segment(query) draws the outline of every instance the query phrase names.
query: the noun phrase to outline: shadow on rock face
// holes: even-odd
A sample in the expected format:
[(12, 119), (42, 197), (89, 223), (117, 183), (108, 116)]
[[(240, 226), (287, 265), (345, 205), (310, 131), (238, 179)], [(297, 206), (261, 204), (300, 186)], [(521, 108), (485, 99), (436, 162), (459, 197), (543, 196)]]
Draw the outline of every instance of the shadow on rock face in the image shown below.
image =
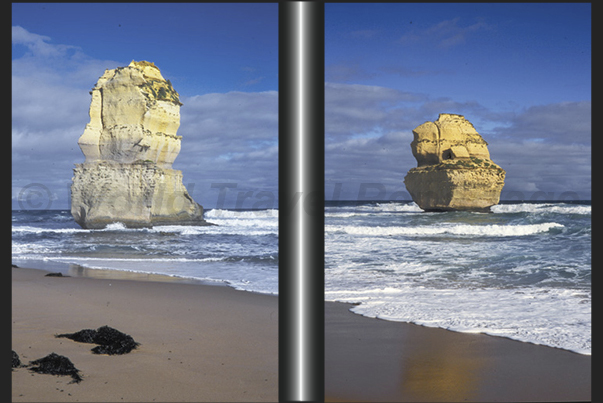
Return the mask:
[(95, 330), (91, 329), (84, 329), (75, 333), (54, 335), (55, 337), (62, 338), (68, 338), (77, 342), (99, 344), (99, 346), (93, 348), (91, 351), (96, 354), (119, 355), (129, 353), (141, 343), (136, 343), (132, 337), (115, 329), (108, 326), (103, 326)]

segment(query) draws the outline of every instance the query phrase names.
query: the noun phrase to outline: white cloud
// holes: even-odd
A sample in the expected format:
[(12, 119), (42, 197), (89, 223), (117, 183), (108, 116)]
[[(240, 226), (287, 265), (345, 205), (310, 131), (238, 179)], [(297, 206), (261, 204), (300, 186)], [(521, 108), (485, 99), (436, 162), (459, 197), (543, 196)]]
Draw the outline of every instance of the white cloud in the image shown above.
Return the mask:
[[(183, 97), (182, 101), (184, 105), (181, 109), (181, 124), (182, 130), (191, 131), (204, 137), (213, 137), (219, 140), (229, 141), (233, 138), (237, 138), (245, 134), (244, 140), (246, 143), (261, 141), (276, 140), (277, 135), (278, 103), (278, 95), (277, 91), (259, 92), (238, 92), (234, 91), (226, 93), (215, 93), (199, 95), (192, 97)], [(235, 148), (238, 145), (232, 144)]]
[(581, 102), (566, 102), (543, 105), (538, 105), (530, 107), (515, 116), (509, 118), (509, 123), (506, 127), (496, 130), (497, 136), (512, 136), (519, 139), (528, 140), (553, 141), (565, 144), (591, 144), (591, 102), (586, 100)]
[(73, 46), (57, 44), (50, 44), (51, 38), (47, 36), (35, 34), (28, 31), (22, 27), (18, 26), (12, 26), (12, 45), (23, 45), (27, 47), (29, 52), (29, 56), (49, 58), (50, 57), (62, 57), (70, 50), (75, 50), (79, 48)]
[(51, 194), (58, 195), (51, 208), (65, 208), (68, 203), (68, 186), (71, 180), (73, 163), (83, 161), (83, 156), (78, 146), (77, 141), (89, 119), (88, 114), (90, 99), (88, 92), (105, 68), (117, 66), (117, 62), (96, 60), (85, 56), (78, 47), (61, 44), (53, 44), (51, 38), (30, 32), (22, 27), (16, 26), (12, 28), (12, 46), (25, 46), (26, 51), (22, 56), (12, 60), (12, 114), (11, 118), (12, 130), (12, 162), (13, 200), (20, 193), (20, 189), (34, 183), (48, 187)]
[(377, 74), (374, 72), (369, 72), (361, 66), (359, 61), (346, 61), (341, 63), (330, 64), (325, 67), (325, 74), (327, 81), (334, 82), (349, 82), (374, 78)]
[(82, 131), (88, 120), (88, 109), (90, 97), (87, 91), (83, 89), (54, 84), (27, 77), (12, 77), (12, 122), (13, 126), (24, 133), (41, 135), (56, 130), (68, 130), (77, 126)]
[(270, 191), (277, 195), (278, 149), (278, 93), (274, 91), (253, 93), (241, 92), (214, 93), (182, 98), (180, 135), (182, 135), (182, 150), (173, 167), (185, 171), (185, 183), (196, 182), (194, 197), (205, 201), (208, 206), (215, 206), (219, 192), (212, 184), (221, 183), (237, 183), (236, 189), (227, 191), (236, 195), (226, 197), (226, 206), (233, 207), (238, 192), (252, 192), (256, 194), (263, 191)]
[(325, 83), (325, 134), (327, 138), (338, 136), (346, 136), (371, 131), (378, 127), (395, 127), (401, 123), (398, 122), (407, 120), (408, 116), (396, 113), (396, 109), (410, 103), (418, 102), (424, 99), (424, 95), (405, 92), (385, 87), (350, 84)]
[(265, 77), (263, 76), (248, 80), (242, 84), (244, 85), (242, 86), (251, 86), (259, 83), (264, 80)]
[(504, 191), (523, 191), (528, 199), (534, 191), (554, 193), (557, 197), (564, 192), (575, 192), (582, 198), (587, 199), (591, 197), (592, 176), (591, 167), (591, 101), (567, 102), (532, 106), (509, 118), (506, 125), (492, 131), (493, 140), (489, 140), (492, 158), (507, 170), (507, 184)]

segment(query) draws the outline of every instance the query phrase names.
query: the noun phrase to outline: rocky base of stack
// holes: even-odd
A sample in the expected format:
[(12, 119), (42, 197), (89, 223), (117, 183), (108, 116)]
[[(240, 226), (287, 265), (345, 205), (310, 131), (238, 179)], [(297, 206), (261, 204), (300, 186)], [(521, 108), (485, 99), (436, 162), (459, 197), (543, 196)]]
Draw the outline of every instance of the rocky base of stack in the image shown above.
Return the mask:
[(76, 164), (71, 190), (72, 202), (71, 212), (76, 222), (84, 228), (95, 229), (105, 228), (109, 224), (119, 222), (131, 228), (151, 227), (155, 225), (214, 225), (203, 220), (203, 208), (193, 200), (182, 183), (182, 172), (178, 170), (163, 168), (152, 162), (142, 161), (135, 164), (107, 162)]
[(486, 161), (474, 158), (463, 161), (459, 160), (449, 160), (436, 165), (431, 165), (410, 169), (404, 180), (405, 185), (412, 198), (420, 208), (426, 211), (467, 211), (490, 212), (490, 207), (499, 203), (500, 194), (504, 185), (505, 171), (491, 161)]

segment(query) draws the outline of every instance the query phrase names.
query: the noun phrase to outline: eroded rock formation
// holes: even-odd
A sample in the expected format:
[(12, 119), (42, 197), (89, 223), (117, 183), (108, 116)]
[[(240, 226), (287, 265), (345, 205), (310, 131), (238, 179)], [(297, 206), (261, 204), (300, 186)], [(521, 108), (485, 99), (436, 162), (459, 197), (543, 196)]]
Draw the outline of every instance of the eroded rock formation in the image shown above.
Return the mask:
[(201, 225), (209, 224), (203, 220), (203, 208), (193, 200), (182, 183), (182, 171), (172, 169), (172, 165), (181, 148), (181, 136), (176, 134), (180, 124), (180, 100), (170, 81), (163, 78), (160, 71), (153, 63), (132, 61), (128, 66), (105, 71), (91, 91), (90, 120), (78, 142), (86, 158), (84, 163), (76, 164), (71, 191), (71, 212), (76, 222), (84, 228), (102, 228), (111, 223), (120, 222), (129, 227), (149, 227), (160, 224)]
[(417, 161), (418, 167), (410, 169), (404, 180), (407, 189), (413, 199), (424, 211), (435, 211), (467, 210), (474, 211), (489, 211), (491, 207), (499, 202), (501, 191), (504, 185), (505, 171), (491, 160), (486, 141), (480, 136), (471, 123), (461, 115), (442, 113), (435, 122), (426, 122), (413, 130), (414, 139), (411, 144), (412, 152)]

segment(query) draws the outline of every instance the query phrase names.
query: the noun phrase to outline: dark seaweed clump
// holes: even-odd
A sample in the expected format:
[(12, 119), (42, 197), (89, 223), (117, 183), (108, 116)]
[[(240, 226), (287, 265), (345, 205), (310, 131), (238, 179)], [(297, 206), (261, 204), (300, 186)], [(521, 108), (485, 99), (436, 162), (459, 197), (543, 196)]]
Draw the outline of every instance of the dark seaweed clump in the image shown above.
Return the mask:
[(71, 277), (69, 276), (65, 276), (60, 272), (52, 272), (45, 275), (47, 277)]
[(119, 355), (129, 353), (141, 343), (136, 343), (132, 337), (115, 329), (108, 326), (103, 326), (95, 330), (91, 329), (84, 329), (75, 333), (67, 334), (59, 334), (54, 337), (61, 337), (68, 338), (75, 341), (85, 343), (99, 344), (99, 346), (93, 348), (91, 351), (96, 354)]
[(70, 375), (73, 379), (72, 383), (78, 383), (82, 381), (82, 377), (79, 375), (79, 371), (67, 357), (59, 355), (55, 353), (52, 353), (43, 358), (30, 362), (31, 367), (28, 369), (34, 372), (43, 374), (62, 375)]
[(21, 362), (19, 357), (17, 353), (13, 350), (12, 351), (12, 368), (17, 368), (21, 366)]

